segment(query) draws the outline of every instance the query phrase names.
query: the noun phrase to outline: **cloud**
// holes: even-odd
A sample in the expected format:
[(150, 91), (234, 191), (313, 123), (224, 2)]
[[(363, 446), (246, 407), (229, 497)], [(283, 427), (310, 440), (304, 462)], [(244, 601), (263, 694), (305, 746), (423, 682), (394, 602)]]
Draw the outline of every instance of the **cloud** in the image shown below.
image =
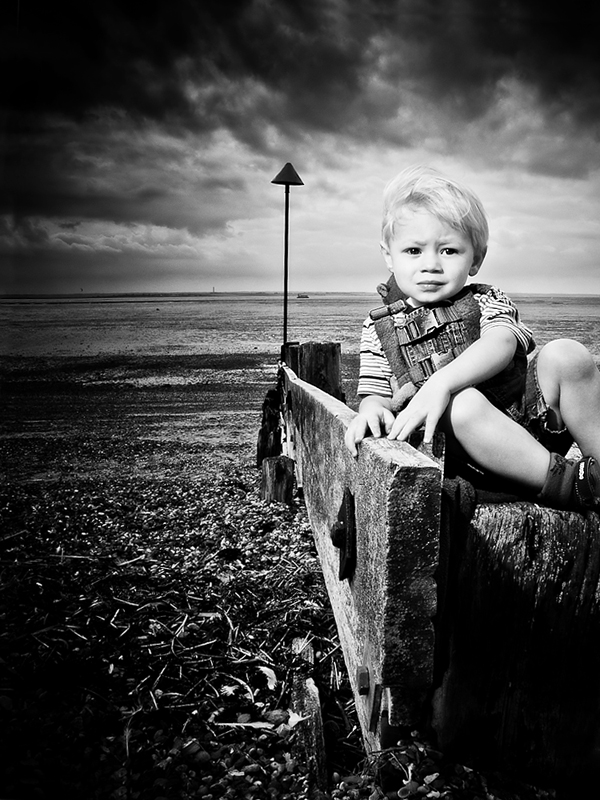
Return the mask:
[(227, 126), (242, 134), (247, 90), (264, 120), (292, 128), (297, 124), (322, 131), (337, 130), (369, 96), (364, 91), (374, 73), (390, 85), (408, 77), (425, 95), (472, 119), (487, 109), (490, 88), (509, 73), (538, 88), (544, 98), (558, 110), (568, 108), (581, 120), (597, 120), (599, 78), (597, 40), (600, 12), (586, 1), (574, 0), (566, 10), (562, 4), (532, 0), (508, 0), (498, 7), (471, 0), (454, 0), (442, 5), (434, 0), (308, 0), (300, 4), (293, 0), (217, 0), (199, 3), (189, 0), (175, 0), (167, 4), (89, 4), (68, 0), (31, 0), (18, 6), (18, 33), (6, 42), (5, 58), (12, 77), (11, 107), (22, 113), (58, 113), (78, 119), (93, 109), (107, 107), (126, 109), (132, 116), (185, 124), (199, 131)]
[[(246, 148), (233, 140), (227, 132), (203, 137), (187, 133), (176, 135), (149, 124), (141, 129), (124, 115), (104, 114), (82, 123), (62, 119), (54, 121), (42, 132), (32, 131), (12, 143), (5, 167), (5, 188), (0, 211), (14, 215), (17, 222), (27, 215), (65, 220), (100, 219), (110, 222), (131, 223), (135, 222), (185, 228), (197, 234), (223, 229), (227, 219), (245, 211), (247, 196), (252, 194), (252, 177), (256, 167), (248, 166), (249, 156)], [(252, 161), (260, 163), (260, 157), (253, 156)]]
[[(2, 66), (11, 79), (2, 142), (0, 209), (7, 221), (0, 235), (0, 251), (40, 278), (28, 255), (85, 259), (97, 280), (122, 274), (109, 268), (107, 258), (131, 259), (132, 273), (161, 282), (157, 265), (163, 259), (166, 276), (175, 262), (186, 281), (200, 267), (207, 275), (230, 274), (233, 268), (251, 284), (262, 268), (267, 284), (280, 262), (281, 193), (269, 181), (285, 161), (292, 160), (310, 189), (294, 192), (294, 227), (307, 233), (293, 251), (298, 271), (322, 277), (324, 263), (342, 275), (352, 261), (352, 280), (363, 279), (359, 257), (369, 272), (380, 268), (377, 245), (381, 190), (386, 180), (408, 163), (427, 162), (490, 191), (485, 203), (503, 219), (522, 202), (525, 215), (534, 197), (554, 220), (562, 203), (543, 206), (550, 189), (559, 198), (575, 186), (589, 201), (579, 212), (585, 220), (594, 216), (599, 208), (595, 168), (600, 161), (600, 100), (599, 12), (576, 0), (566, 10), (553, 0), (506, 0), (500, 6), (475, 0), (237, 0), (182, 0), (145, 4), (29, 0), (15, 6), (13, 24), (0, 46)], [(505, 226), (516, 244), (520, 227), (511, 215)], [(146, 273), (132, 266), (146, 257), (153, 266)], [(514, 176), (527, 177), (519, 187)]]

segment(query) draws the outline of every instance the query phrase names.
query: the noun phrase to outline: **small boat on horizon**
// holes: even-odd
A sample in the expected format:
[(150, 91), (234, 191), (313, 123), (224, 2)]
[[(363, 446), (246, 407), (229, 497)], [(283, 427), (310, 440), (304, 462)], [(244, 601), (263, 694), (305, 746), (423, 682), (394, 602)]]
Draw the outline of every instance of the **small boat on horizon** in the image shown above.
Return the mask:
[(305, 293), (299, 293), (297, 296), (298, 299), (309, 299), (309, 295)]

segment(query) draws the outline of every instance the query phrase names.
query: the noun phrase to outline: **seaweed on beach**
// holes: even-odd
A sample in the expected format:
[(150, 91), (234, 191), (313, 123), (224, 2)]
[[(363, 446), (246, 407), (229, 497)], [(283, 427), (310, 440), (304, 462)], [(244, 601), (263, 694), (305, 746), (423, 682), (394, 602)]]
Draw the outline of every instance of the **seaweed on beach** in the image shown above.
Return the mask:
[[(550, 794), (483, 775), (447, 761), (418, 730), (384, 753), (365, 754), (334, 622), (303, 502), (298, 496), (291, 507), (260, 500), (259, 473), (253, 465), (263, 386), (238, 380), (224, 410), (208, 392), (177, 386), (103, 387), (86, 372), (66, 381), (64, 365), (56, 363), (59, 379), (42, 395), (30, 387), (5, 385), (3, 429), (0, 452), (5, 477), (0, 494), (0, 796), (20, 800), (60, 796), (74, 800), (173, 800), (229, 798), (340, 798), (431, 797), (459, 800), (537, 800)], [(317, 786), (301, 745), (307, 722), (296, 705), (294, 685), (310, 676), (319, 687), (325, 748), (326, 786)], [(219, 383), (232, 386), (231, 376), (224, 370)], [(313, 666), (302, 651), (314, 653)]]
[(315, 652), (314, 674), (321, 690), (330, 791), (319, 796), (337, 798), (384, 797), (377, 778), (392, 765), (396, 788), (408, 787), (402, 796), (457, 798), (533, 798), (549, 796), (529, 789), (527, 794), (492, 790), (485, 778), (464, 767), (450, 764), (418, 735), (368, 759), (362, 749), (353, 703), (312, 537), (303, 505), (266, 504), (259, 498), (256, 469), (245, 467), (204, 472), (204, 479), (28, 482), (3, 489), (0, 504), (3, 526), (0, 592), (3, 621), (0, 643), (3, 780), (6, 797), (129, 798), (293, 798), (315, 796), (315, 784), (297, 753), (297, 737), (304, 721), (293, 706), (293, 683), (310, 668), (292, 645), (297, 639)]
[[(22, 484), (2, 491), (2, 636), (2, 712), (8, 737), (1, 744), (7, 770), (3, 784), (10, 797), (49, 796), (59, 788), (67, 797), (127, 797), (206, 796), (206, 787), (217, 784), (224, 792), (242, 776), (253, 776), (243, 786), (255, 797), (269, 786), (280, 794), (300, 790), (301, 769), (280, 770), (292, 758), (294, 710), (290, 705), (292, 673), (305, 669), (303, 660), (292, 653), (292, 639), (300, 637), (318, 649), (318, 662), (334, 670), (339, 683), (343, 670), (309, 529), (302, 509), (264, 504), (257, 495), (255, 471), (243, 470), (207, 476), (203, 481), (70, 482)], [(356, 760), (361, 755), (355, 730), (349, 729), (346, 745)]]

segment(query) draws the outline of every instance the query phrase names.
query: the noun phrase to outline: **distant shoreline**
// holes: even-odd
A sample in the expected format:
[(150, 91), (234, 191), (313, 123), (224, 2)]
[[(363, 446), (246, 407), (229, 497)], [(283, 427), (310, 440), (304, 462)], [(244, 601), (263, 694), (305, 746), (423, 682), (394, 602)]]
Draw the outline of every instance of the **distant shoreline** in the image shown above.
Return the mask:
[[(112, 300), (116, 302), (122, 301), (153, 302), (159, 299), (172, 299), (179, 298), (183, 301), (195, 298), (220, 297), (250, 297), (283, 298), (283, 292), (277, 291), (250, 291), (216, 292), (135, 292), (75, 293), (29, 294), (0, 294), (0, 303), (47, 301), (59, 302), (68, 301)], [(600, 294), (580, 293), (543, 293), (511, 292), (510, 296), (514, 298), (539, 299), (546, 302), (568, 298), (577, 299), (595, 299), (600, 300)], [(312, 299), (323, 297), (340, 296), (357, 297), (377, 296), (375, 292), (310, 291), (305, 293), (290, 293), (289, 300), (308, 297)]]
[[(115, 292), (81, 293), (58, 293), (44, 294), (40, 293), (24, 294), (0, 294), (0, 300), (27, 299), (51, 299), (55, 298), (82, 299), (103, 298), (110, 297), (139, 298), (180, 297), (184, 298), (197, 297), (230, 296), (252, 296), (283, 297), (283, 291), (261, 291), (207, 292)], [(299, 294), (301, 295), (308, 294), (312, 296), (342, 295), (359, 296), (371, 294), (371, 292), (343, 292), (335, 291), (325, 292), (314, 291)], [(292, 300), (296, 295), (290, 292), (289, 296)]]
[[(131, 293), (79, 294), (29, 295), (0, 295), (0, 306), (22, 305), (60, 304), (123, 303), (147, 303), (168, 302), (179, 303), (210, 300), (221, 301), (229, 299), (254, 299), (277, 300), (283, 303), (283, 293), (267, 292), (208, 292), (204, 293), (145, 293), (135, 294)], [(356, 297), (369, 297), (378, 298), (376, 293), (356, 293), (322, 292), (310, 294), (310, 299), (317, 299), (337, 296)], [(288, 297), (288, 302), (292, 303), (299, 299), (294, 295)]]

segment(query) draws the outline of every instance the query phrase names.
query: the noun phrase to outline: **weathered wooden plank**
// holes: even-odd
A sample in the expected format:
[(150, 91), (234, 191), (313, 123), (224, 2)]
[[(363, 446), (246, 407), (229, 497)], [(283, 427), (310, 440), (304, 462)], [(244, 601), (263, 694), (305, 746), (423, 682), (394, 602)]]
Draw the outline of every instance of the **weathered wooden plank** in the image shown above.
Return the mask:
[[(293, 710), (303, 719), (299, 724), (295, 741), (295, 747), (307, 769), (309, 783), (307, 797), (319, 797), (319, 791), (325, 792), (327, 788), (327, 770), (325, 744), (319, 691), (313, 678), (302, 673), (294, 674), (292, 689)], [(311, 645), (305, 639), (295, 638), (292, 643), (292, 651), (303, 658), (313, 671), (314, 667), (314, 652)]]
[[(380, 727), (371, 725), (371, 716), (379, 723), (381, 710), (388, 710), (391, 724), (412, 724), (421, 716), (425, 699), (432, 685), (434, 638), (432, 619), (436, 609), (436, 590), (434, 574), (438, 559), (441, 470), (436, 462), (407, 444), (373, 439), (363, 441), (357, 461), (344, 448), (344, 434), (355, 413), (344, 404), (295, 376), (283, 365), (285, 413), (309, 516), (336, 620), (350, 679), (358, 699), (357, 710), (367, 744), (376, 749), (380, 746)], [(351, 579), (339, 579), (339, 550), (332, 544), (331, 535), (347, 489), (354, 498), (356, 525), (356, 567)], [(358, 695), (357, 671), (362, 665), (368, 668), (370, 689), (367, 695)], [(372, 713), (373, 699), (380, 696), (383, 704)]]
[[(562, 797), (570, 798), (573, 787), (597, 786), (600, 778), (600, 517), (551, 510), (529, 503), (479, 503), (470, 519), (440, 515), (441, 473), (437, 464), (408, 445), (371, 439), (361, 443), (358, 461), (351, 458), (342, 441), (354, 411), (300, 379), (284, 366), (281, 371), (286, 431), (285, 452), (296, 460), (297, 481), (303, 490), (357, 703), (359, 718), (367, 746), (381, 747), (383, 715), (394, 725), (418, 724), (433, 694), (432, 721), (442, 748), (467, 763), (499, 769), (542, 785), (563, 788)], [(350, 579), (339, 580), (339, 552), (332, 545), (330, 533), (351, 498), (354, 502), (356, 523), (356, 566)], [(337, 530), (339, 541), (348, 542), (347, 532)], [(435, 573), (441, 581), (436, 598)], [(359, 684), (369, 692), (360, 695)], [(295, 355), (300, 362), (301, 345)]]
[(436, 696), (434, 722), (443, 748), (471, 762), (511, 771), (547, 786), (596, 781), (600, 773), (600, 585), (600, 520), (598, 514), (580, 514), (556, 511), (528, 503), (478, 505), (470, 526), (453, 543), (459, 550), (450, 640), (450, 659), (443, 683)]

